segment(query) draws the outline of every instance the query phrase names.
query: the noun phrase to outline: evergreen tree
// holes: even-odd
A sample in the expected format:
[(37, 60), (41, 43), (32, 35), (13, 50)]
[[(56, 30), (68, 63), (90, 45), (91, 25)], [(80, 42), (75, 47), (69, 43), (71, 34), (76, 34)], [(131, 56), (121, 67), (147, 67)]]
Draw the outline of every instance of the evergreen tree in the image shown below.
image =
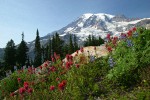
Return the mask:
[(63, 57), (62, 55), (63, 59), (66, 55), (67, 54), (69, 53), (69, 48), (68, 50), (69, 46), (68, 44), (64, 44), (62, 50), (63, 48)]
[(55, 36), (53, 34), (52, 41), (52, 45), (51, 56), (53, 56), (55, 49), (56, 51), (55, 47), (56, 49), (55, 42)]
[(30, 60), (30, 65), (34, 65), (34, 60), (33, 62), (32, 58), (28, 59)]
[(88, 39), (88, 45), (91, 46), (92, 44), (91, 34), (90, 36), (89, 34)]
[(69, 42), (69, 54), (73, 53), (74, 49), (73, 43), (72, 40), (72, 35), (70, 33)]
[(101, 37), (97, 38), (95, 38), (92, 34), (92, 37), (89, 35), (87, 39), (84, 44), (84, 46), (99, 46), (99, 45), (104, 43), (104, 41)]
[(16, 53), (15, 44), (13, 40), (12, 39), (7, 43), (4, 54), (4, 58), (5, 64), (7, 67), (6, 69), (12, 69), (13, 71), (13, 67), (16, 63)]
[(52, 50), (52, 41), (53, 40), (49, 39), (49, 44), (46, 46), (48, 46), (47, 49), (47, 59), (50, 60), (51, 60)]
[(28, 48), (26, 42), (24, 40), (24, 33), (22, 33), (22, 40), (17, 49), (17, 63), (21, 66), (25, 65), (25, 63), (27, 60), (27, 56)]
[(37, 67), (41, 65), (42, 61), (41, 47), (39, 33), (38, 28), (36, 33), (37, 37), (36, 35), (35, 46), (35, 51), (34, 49), (35, 54), (34, 63), (35, 67)]
[(92, 46), (93, 45), (92, 42), (91, 35), (89, 35), (84, 44), (84, 46)]
[(52, 49), (52, 55), (55, 51), (58, 55), (59, 53), (61, 57), (63, 54), (62, 48), (63, 48), (64, 41), (60, 38), (58, 33), (57, 32), (54, 36), (53, 34), (52, 43), (52, 47), (51, 51)]
[(104, 44), (104, 40), (100, 37), (99, 38), (99, 45)]
[(60, 38), (58, 33), (56, 33), (55, 36), (55, 45), (56, 47), (55, 52), (58, 54), (62, 55), (62, 50), (63, 42)]
[(92, 41), (91, 46), (96, 46), (96, 39), (92, 34)]
[(31, 66), (30, 60), (29, 56), (27, 57), (26, 66)]
[(45, 49), (45, 52), (44, 57), (45, 55), (44, 61), (47, 60), (49, 60), (49, 55), (50, 57), (49, 52), (49, 44), (48, 44)]
[(45, 49), (43, 45), (41, 48), (42, 60), (43, 63), (45, 60)]
[(74, 51), (75, 51), (79, 49), (77, 41), (77, 38), (75, 34), (74, 37)]

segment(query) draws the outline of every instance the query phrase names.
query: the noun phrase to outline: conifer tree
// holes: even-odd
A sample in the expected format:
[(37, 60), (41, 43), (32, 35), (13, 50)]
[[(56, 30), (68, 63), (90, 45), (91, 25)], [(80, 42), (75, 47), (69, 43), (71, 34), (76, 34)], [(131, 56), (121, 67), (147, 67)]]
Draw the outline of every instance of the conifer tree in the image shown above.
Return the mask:
[(79, 49), (77, 41), (77, 38), (75, 34), (74, 37), (74, 51), (75, 51)]
[(56, 51), (55, 47), (56, 49), (55, 40), (55, 36), (53, 34), (52, 41), (52, 49), (51, 53), (52, 55), (50, 56), (53, 56), (55, 49)]
[(47, 51), (47, 59), (50, 60), (51, 60), (52, 48), (52, 41), (53, 40), (49, 39), (49, 44), (46, 46), (48, 46)]
[(50, 56), (49, 53), (49, 45), (50, 44), (46, 45), (45, 50), (44, 48), (45, 52), (44, 57), (45, 55), (44, 61), (47, 60), (49, 60), (48, 56)]
[(55, 51), (57, 54), (61, 54), (62, 46), (61, 48), (62, 44), (61, 46), (62, 43), (60, 42), (62, 42), (60, 38), (58, 33), (56, 33), (55, 36), (55, 47), (56, 45)]
[(92, 41), (91, 45), (96, 46), (96, 39), (92, 34)]
[(99, 38), (99, 45), (104, 44), (104, 40), (100, 37)]
[(69, 52), (69, 48), (68, 50), (69, 46), (68, 44), (64, 44), (62, 50), (63, 48), (63, 56), (61, 57), (65, 57), (67, 53), (68, 55)]
[(12, 69), (13, 71), (13, 67), (16, 63), (16, 53), (15, 44), (13, 40), (11, 39), (7, 44), (5, 49), (4, 52), (5, 50), (4, 54), (4, 58), (5, 64), (7, 67), (6, 69)]
[(42, 61), (41, 47), (39, 33), (38, 28), (36, 34), (35, 47), (35, 51), (34, 49), (35, 54), (34, 63), (35, 67), (37, 67), (41, 65)]
[(30, 59), (28, 55), (26, 63), (27, 66), (31, 66)]
[(99, 46), (99, 45), (104, 43), (104, 41), (101, 37), (97, 38), (92, 35), (92, 37), (90, 34), (84, 44), (84, 46)]
[(27, 60), (27, 56), (28, 48), (26, 42), (24, 40), (24, 33), (22, 33), (22, 40), (17, 49), (17, 63), (21, 66), (25, 65), (25, 63)]
[(72, 35), (70, 33), (69, 42), (69, 54), (73, 53), (74, 49), (73, 43), (72, 40)]
[(88, 45), (91, 46), (92, 44), (91, 34), (90, 36), (89, 34), (88, 39)]
[(43, 63), (45, 60), (45, 49), (43, 45), (41, 48), (42, 60)]
[(51, 51), (52, 49), (52, 55), (55, 51), (58, 55), (59, 53), (61, 57), (63, 54), (62, 49), (64, 42), (61, 38), (60, 38), (58, 33), (57, 32), (54, 36), (53, 34), (52, 41), (52, 47)]

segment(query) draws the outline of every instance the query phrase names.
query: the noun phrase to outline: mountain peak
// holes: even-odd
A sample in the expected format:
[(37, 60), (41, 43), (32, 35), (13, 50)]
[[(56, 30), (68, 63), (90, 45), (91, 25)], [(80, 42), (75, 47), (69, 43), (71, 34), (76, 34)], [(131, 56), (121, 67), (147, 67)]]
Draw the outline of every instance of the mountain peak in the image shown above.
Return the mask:
[(93, 14), (100, 17), (102, 16), (106, 16), (110, 18), (112, 18), (116, 16), (104, 13), (96, 13), (98, 14)]
[(92, 13), (86, 13), (82, 15), (81, 18), (87, 19), (93, 15)]
[(103, 17), (107, 17), (106, 16), (111, 19), (112, 18), (116, 16), (104, 13), (98, 13), (94, 14), (90, 13), (86, 13), (84, 14), (79, 18), (87, 19), (91, 17), (92, 16), (96, 16), (103, 19)]

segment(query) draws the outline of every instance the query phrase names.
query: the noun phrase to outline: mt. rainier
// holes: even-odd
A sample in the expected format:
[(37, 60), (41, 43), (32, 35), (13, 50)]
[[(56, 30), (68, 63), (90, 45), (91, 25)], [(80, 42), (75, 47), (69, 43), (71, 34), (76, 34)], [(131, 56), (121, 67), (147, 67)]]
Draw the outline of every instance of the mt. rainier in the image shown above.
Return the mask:
[[(61, 29), (48, 34), (45, 36), (40, 38), (41, 44), (44, 45), (48, 43), (50, 37), (57, 32), (60, 36), (61, 38), (65, 40), (65, 42), (69, 42), (66, 40), (69, 40), (69, 36), (70, 34), (74, 34), (77, 36), (78, 42), (82, 46), (84, 39), (85, 41), (88, 36), (89, 35), (95, 35), (93, 36), (97, 37), (101, 36), (103, 38), (105, 38), (108, 33), (109, 33), (114, 36), (118, 36), (121, 33), (127, 32), (130, 28), (137, 26), (141, 26), (150, 28), (150, 18), (146, 18), (135, 20), (132, 19), (132, 20), (128, 18), (123, 15), (113, 15), (102, 13), (95, 14), (87, 13), (85, 14), (84, 14), (71, 23)], [(33, 55), (34, 45), (35, 41), (30, 41), (32, 42), (28, 42), (29, 51), (29, 55)]]
[[(83, 44), (83, 42), (88, 36), (89, 35), (94, 35), (96, 37), (102, 36), (100, 37), (105, 38), (108, 33), (112, 34), (114, 36), (118, 36), (120, 33), (125, 32), (126, 32), (131, 28), (135, 26), (142, 26), (146, 27), (148, 24), (150, 27), (150, 18), (146, 18), (135, 20), (132, 19), (132, 20), (128, 18), (123, 15), (113, 15), (102, 13), (95, 14), (87, 13), (85, 14), (84, 14), (71, 23), (61, 29), (48, 34), (46, 36), (42, 37), (41, 38), (41, 44), (44, 45), (46, 44), (51, 36), (57, 32), (60, 36), (63, 39), (67, 42), (68, 39), (69, 41), (69, 35), (71, 34), (75, 34), (77, 36), (78, 42), (79, 44)], [(33, 51), (34, 47), (34, 41), (28, 43), (29, 51)]]
[[(139, 26), (138, 22), (139, 23), (146, 20), (146, 22), (148, 21), (147, 25), (148, 23), (149, 25), (150, 18), (145, 18), (137, 20), (132, 20), (128, 18), (127, 18), (123, 15), (118, 15), (116, 16), (108, 14), (100, 13), (96, 14), (86, 13), (88, 14), (83, 14), (83, 15), (73, 22), (69, 24), (63, 28), (57, 31), (60, 35), (63, 39), (69, 38), (68, 37), (69, 34), (74, 34), (78, 37), (78, 41), (79, 43), (84, 41), (87, 37), (88, 35), (101, 36), (103, 38), (105, 38), (108, 33), (112, 34), (113, 35), (119, 35), (119, 33), (125, 32), (129, 30), (131, 28), (138, 25)], [(45, 38), (50, 37), (48, 36), (53, 34), (51, 33), (46, 36), (42, 38)], [(140, 26), (142, 26), (141, 24)], [(52, 33), (55, 33), (56, 31), (55, 32)]]

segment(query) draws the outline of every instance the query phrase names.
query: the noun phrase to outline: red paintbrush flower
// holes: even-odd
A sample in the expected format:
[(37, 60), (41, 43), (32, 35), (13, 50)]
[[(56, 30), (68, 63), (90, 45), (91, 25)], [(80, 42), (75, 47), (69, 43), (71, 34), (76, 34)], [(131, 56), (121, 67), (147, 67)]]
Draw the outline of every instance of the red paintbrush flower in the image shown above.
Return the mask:
[(130, 29), (127, 34), (129, 38), (130, 37), (132, 36), (132, 31)]
[(135, 27), (131, 30), (136, 31), (136, 27)]
[(26, 91), (30, 94), (34, 91), (32, 90), (34, 89), (30, 88)]
[(42, 70), (42, 66), (40, 66), (41, 71)]
[(24, 82), (24, 89), (27, 90), (28, 90), (29, 86), (29, 83), (28, 82)]
[(112, 52), (112, 47), (108, 46), (107, 49), (109, 52)]
[(55, 60), (57, 57), (57, 55), (55, 51), (54, 54)]
[(64, 90), (64, 85), (61, 83), (58, 84), (58, 89), (60, 90)]
[(108, 34), (107, 34), (106, 38), (109, 42), (111, 39), (110, 35), (111, 36), (112, 35)]
[(64, 80), (60, 83), (63, 83), (65, 86), (67, 84), (67, 80)]
[(17, 78), (18, 82), (19, 84), (21, 80), (21, 78)]
[(79, 68), (80, 67), (79, 64), (76, 64), (76, 67)]
[(50, 86), (50, 90), (53, 91), (55, 88), (55, 86)]
[(65, 87), (67, 83), (67, 82), (68, 81), (64, 80), (62, 82), (58, 84), (58, 89), (62, 91), (62, 89), (63, 91)]
[(28, 82), (24, 82), (24, 85), (29, 85), (29, 83)]
[(24, 89), (27, 90), (28, 90), (29, 86), (30, 85), (25, 84), (27, 85), (24, 85)]
[(73, 56), (71, 55), (70, 54), (69, 58), (72, 62), (73, 59)]
[(56, 78), (56, 81), (59, 81), (60, 79), (61, 78)]
[(71, 64), (69, 65), (73, 65), (73, 62), (72, 61), (68, 62)]
[(116, 45), (118, 38), (119, 37), (114, 37), (112, 41), (113, 45)]
[(66, 62), (66, 69), (70, 69), (71, 65), (70, 66), (70, 62)]
[(44, 67), (47, 67), (49, 65), (46, 63), (45, 62)]
[(53, 56), (51, 56), (51, 61), (54, 62), (55, 62), (55, 60)]
[(19, 90), (19, 93), (22, 95), (25, 91), (25, 90), (22, 86)]
[(50, 71), (55, 72), (56, 70), (57, 69), (53, 66), (49, 68)]
[(12, 97), (15, 95), (13, 91), (10, 95)]
[(83, 54), (84, 51), (83, 46), (82, 48), (81, 46), (80, 50)]

